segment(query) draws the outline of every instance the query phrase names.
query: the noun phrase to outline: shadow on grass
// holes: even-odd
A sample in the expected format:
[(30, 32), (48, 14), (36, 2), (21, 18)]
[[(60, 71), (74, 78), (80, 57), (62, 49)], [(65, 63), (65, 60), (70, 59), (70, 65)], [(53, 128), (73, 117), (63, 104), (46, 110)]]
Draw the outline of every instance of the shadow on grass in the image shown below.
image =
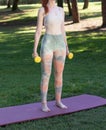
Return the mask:
[[(13, 17), (18, 17), (18, 16), (21, 18), (16, 19), (3, 22), (0, 22), (0, 26), (5, 27), (10, 26), (14, 26), (12, 27), (16, 26), (14, 27), (29, 26), (34, 26), (32, 25), (36, 26), (37, 17), (36, 16), (34, 17), (26, 17), (25, 18), (24, 13), (28, 11), (27, 9), (27, 11), (23, 11), (21, 10), (17, 12), (14, 12), (14, 13), (11, 11), (7, 10), (7, 11), (1, 13), (2, 15), (1, 19), (2, 18), (5, 18), (6, 16), (7, 20), (9, 16), (10, 18), (12, 14), (16, 15)], [(81, 19), (83, 20), (84, 19), (91, 18), (100, 17), (101, 15), (101, 13), (99, 12), (95, 13), (89, 13), (89, 15), (85, 13), (86, 14), (81, 14)], [(66, 13), (65, 20), (67, 22), (71, 21), (69, 22), (71, 23), (67, 23), (69, 24), (67, 25), (72, 24), (72, 16), (68, 16)], [(39, 8), (37, 7), (32, 7), (35, 8)], [(27, 8), (26, 5), (25, 7)], [(24, 8), (23, 6), (22, 8)]]
[[(97, 54), (102, 52), (104, 55), (106, 47), (105, 44), (106, 39), (103, 35), (104, 32), (98, 29), (101, 29), (99, 28), (97, 29), (94, 29), (89, 31), (77, 32), (67, 32), (67, 39), (69, 46), (70, 50), (76, 53), (91, 53), (96, 55)], [(22, 52), (22, 55), (27, 55), (25, 54), (30, 52), (30, 55), (32, 50), (34, 39), (34, 33), (23, 33), (17, 34), (18, 30), (15, 30), (14, 33), (11, 33), (11, 32), (2, 40), (5, 41), (0, 43), (1, 47), (2, 48), (0, 53), (1, 55), (3, 54), (3, 50), (5, 50), (5, 48), (7, 48), (6, 52), (4, 51), (4, 55), (12, 56), (13, 55), (14, 57), (14, 54), (21, 55)], [(8, 30), (6, 33), (5, 30), (3, 34), (8, 33)], [(27, 49), (28, 51), (30, 47), (30, 51), (27, 52)], [(42, 34), (41, 38), (43, 36)], [(95, 33), (96, 30), (96, 35)], [(17, 38), (18, 40), (15, 39)], [(39, 46), (39, 48), (38, 51), (40, 48)], [(98, 34), (97, 32), (98, 30)], [(93, 33), (94, 31), (94, 35)], [(85, 37), (87, 38), (84, 38)], [(9, 49), (10, 48), (12, 49)]]
[[(32, 25), (36, 26), (37, 21), (37, 17), (24, 17), (26, 18), (21, 19), (23, 18), (19, 19), (5, 22), (0, 22), (0, 26), (5, 27), (9, 26), (12, 27), (16, 27), (29, 26), (34, 26)], [(20, 17), (20, 14), (19, 15)]]
[(5, 27), (10, 26), (14, 27), (29, 26), (36, 25), (36, 19), (37, 19), (35, 15), (35, 17), (29, 16), (24, 16), (27, 15), (27, 11), (28, 13), (31, 12), (35, 13), (37, 8), (40, 6), (34, 5), (31, 6), (23, 5), (18, 8), (20, 9), (13, 12), (12, 13), (11, 9), (6, 9), (8, 8), (2, 9), (0, 9), (0, 16), (1, 20), (3, 19), (6, 21), (0, 22), (0, 26)]
[[(33, 4), (29, 6), (27, 5), (21, 5), (20, 4), (19, 9), (24, 12), (23, 10), (30, 10), (39, 8), (39, 4), (38, 6), (35, 4)], [(2, 15), (14, 13), (12, 10), (12, 8), (9, 8), (5, 7), (1, 9), (0, 10), (0, 15)]]
[[(83, 53), (87, 52), (89, 53), (89, 52), (93, 54), (104, 53), (105, 53), (106, 49), (105, 42), (106, 40), (105, 35), (102, 34), (106, 31), (101, 31), (99, 27), (98, 29), (89, 30), (81, 32), (80, 31), (78, 32), (68, 32), (67, 35), (69, 38), (67, 38), (69, 44), (69, 48), (73, 48), (72, 51), (74, 51), (76, 53), (81, 53), (85, 52)], [(96, 35), (95, 32), (96, 32), (98, 31), (98, 32)], [(86, 38), (83, 37), (85, 36)]]

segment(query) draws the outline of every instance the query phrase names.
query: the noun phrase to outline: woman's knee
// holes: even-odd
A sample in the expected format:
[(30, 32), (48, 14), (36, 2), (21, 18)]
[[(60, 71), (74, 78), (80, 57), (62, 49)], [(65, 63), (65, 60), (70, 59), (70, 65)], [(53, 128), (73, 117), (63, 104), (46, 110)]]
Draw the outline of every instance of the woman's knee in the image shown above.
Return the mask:
[(51, 72), (52, 71), (47, 71), (49, 72), (43, 72), (42, 76), (45, 78), (50, 78)]

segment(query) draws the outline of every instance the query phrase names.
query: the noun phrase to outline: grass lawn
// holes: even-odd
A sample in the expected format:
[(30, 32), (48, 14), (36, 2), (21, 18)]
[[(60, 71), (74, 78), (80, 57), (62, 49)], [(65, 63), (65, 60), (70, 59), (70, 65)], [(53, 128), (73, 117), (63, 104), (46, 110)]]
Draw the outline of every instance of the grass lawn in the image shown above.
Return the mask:
[[(32, 54), (34, 38), (35, 26), (22, 26), (20, 24), (16, 26), (0, 26), (0, 107), (5, 107), (15, 105), (31, 103), (40, 101), (40, 91), (39, 87), (40, 81), (40, 64), (35, 64), (31, 56)], [(62, 96), (63, 98), (86, 93), (88, 94), (97, 95), (106, 98), (106, 38), (106, 31), (99, 30), (95, 30), (89, 31), (67, 31), (67, 38), (70, 50), (74, 53), (74, 58), (71, 60), (66, 59), (64, 74), (64, 83)], [(26, 122), (18, 124), (14, 124), (3, 127), (0, 127), (0, 130), (59, 130), (57, 129), (64, 130), (106, 130), (106, 106), (101, 107), (67, 115), (33, 121)], [(13, 20), (18, 20), (18, 23), (26, 22), (27, 18), (34, 20), (34, 14), (32, 13), (37, 11), (38, 5), (30, 5), (26, 6), (24, 5), (19, 7), (25, 11), (25, 12), (18, 14), (14, 13), (14, 14), (10, 13), (7, 15), (4, 14), (0, 16), (1, 22), (7, 22), (7, 24)], [(53, 80), (54, 78), (52, 73), (49, 86), (48, 100), (54, 100), (54, 84)], [(91, 10), (84, 11), (80, 10), (81, 14), (82, 14), (82, 18), (87, 17), (88, 19), (91, 15)], [(94, 14), (97, 13), (95, 9), (101, 7), (99, 2), (95, 2), (90, 4), (95, 6)], [(100, 18), (100, 9), (96, 17)], [(4, 11), (3, 7), (0, 7), (0, 11)], [(78, 7), (82, 7), (81, 2)], [(39, 45), (38, 51), (40, 48), (40, 43)], [(34, 6), (36, 7), (34, 10)]]

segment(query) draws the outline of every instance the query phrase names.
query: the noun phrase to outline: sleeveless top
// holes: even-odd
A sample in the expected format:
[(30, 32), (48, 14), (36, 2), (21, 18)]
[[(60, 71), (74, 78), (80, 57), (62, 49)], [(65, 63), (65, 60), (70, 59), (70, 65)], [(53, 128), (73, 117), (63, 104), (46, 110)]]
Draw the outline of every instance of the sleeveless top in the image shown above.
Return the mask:
[(54, 6), (48, 13), (48, 14), (44, 16), (44, 25), (47, 31), (48, 29), (50, 31), (51, 29), (51, 32), (61, 32), (61, 25), (63, 21), (64, 23), (64, 18), (62, 10), (60, 7)]

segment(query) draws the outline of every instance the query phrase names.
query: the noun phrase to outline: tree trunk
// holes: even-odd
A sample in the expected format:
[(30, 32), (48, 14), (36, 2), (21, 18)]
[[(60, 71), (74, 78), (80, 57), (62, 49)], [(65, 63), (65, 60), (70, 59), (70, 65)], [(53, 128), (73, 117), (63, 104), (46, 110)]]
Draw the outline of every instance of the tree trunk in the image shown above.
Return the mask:
[(69, 16), (73, 15), (72, 14), (72, 11), (70, 3), (70, 0), (67, 0), (67, 3), (69, 12)]
[(80, 17), (79, 16), (77, 4), (77, 0), (71, 0), (72, 4), (72, 11), (73, 23), (77, 23), (80, 22)]
[(106, 0), (102, 0), (102, 14), (103, 22), (102, 27), (106, 27)]
[(19, 0), (13, 0), (12, 12), (13, 11), (14, 11), (18, 10), (18, 4)]
[(84, 4), (83, 9), (89, 8), (88, 7), (89, 1), (88, 0), (84, 0)]
[(57, 0), (57, 4), (58, 6), (63, 8), (63, 0)]
[(11, 0), (7, 0), (7, 8), (10, 8), (11, 6)]

